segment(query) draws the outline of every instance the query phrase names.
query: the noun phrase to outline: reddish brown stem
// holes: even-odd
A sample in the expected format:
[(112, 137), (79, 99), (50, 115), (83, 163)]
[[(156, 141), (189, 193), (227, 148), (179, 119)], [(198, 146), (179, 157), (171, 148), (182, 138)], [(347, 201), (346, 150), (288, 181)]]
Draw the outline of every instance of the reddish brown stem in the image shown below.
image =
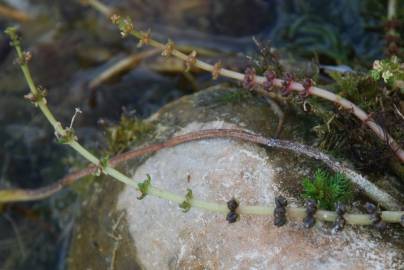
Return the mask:
[[(276, 148), (287, 149), (299, 154), (303, 154), (313, 158), (321, 160), (334, 170), (342, 173), (350, 177), (351, 181), (361, 188), (366, 195), (372, 199), (378, 202), (384, 207), (388, 209), (397, 209), (400, 205), (395, 199), (358, 174), (341, 164), (337, 161), (316, 149), (308, 146), (288, 141), (275, 139), (269, 139), (259, 135), (242, 130), (234, 129), (210, 129), (206, 130), (197, 131), (174, 137), (162, 143), (155, 144), (126, 152), (113, 157), (109, 162), (110, 167), (114, 167), (123, 162), (158, 151), (162, 149), (172, 147), (184, 143), (198, 140), (216, 138), (230, 138), (245, 141)], [(76, 182), (80, 178), (93, 173), (97, 172), (97, 166), (90, 165), (86, 168), (72, 173), (64, 177), (52, 185), (36, 189), (26, 190), (22, 189), (6, 190), (0, 191), (0, 202), (32, 201), (45, 198)]]

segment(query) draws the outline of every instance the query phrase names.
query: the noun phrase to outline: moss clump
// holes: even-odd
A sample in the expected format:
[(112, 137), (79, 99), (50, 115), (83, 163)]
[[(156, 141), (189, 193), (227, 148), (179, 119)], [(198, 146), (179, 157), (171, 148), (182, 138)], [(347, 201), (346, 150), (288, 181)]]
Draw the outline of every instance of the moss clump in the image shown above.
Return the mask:
[(302, 182), (303, 190), (303, 197), (306, 199), (312, 199), (316, 200), (318, 204), (321, 209), (334, 210), (336, 202), (348, 203), (352, 199), (353, 195), (352, 185), (347, 178), (343, 175), (338, 173), (332, 176), (320, 169), (315, 172), (314, 179), (312, 179), (305, 177)]
[(107, 128), (106, 133), (107, 140), (108, 144), (108, 154), (115, 154), (123, 151), (127, 149), (131, 145), (135, 142), (142, 139), (154, 129), (153, 125), (142, 120), (137, 118), (133, 118), (123, 115), (120, 120), (119, 124), (115, 126)]
[[(337, 109), (331, 104), (325, 104), (325, 102), (314, 97), (309, 99), (309, 103), (314, 113), (321, 119), (321, 123), (314, 128), (319, 138), (319, 146), (337, 156), (343, 157), (352, 161), (356, 168), (364, 171), (379, 174), (386, 171), (387, 167), (392, 172), (399, 176), (397, 169), (392, 167), (389, 163), (393, 156), (392, 152), (388, 145), (382, 142), (373, 134), (369, 130), (364, 123), (353, 117), (349, 110)], [(399, 92), (380, 81), (376, 81), (369, 74), (353, 73), (344, 74), (338, 73), (330, 73), (331, 77), (336, 81), (333, 87), (335, 93), (350, 100), (369, 113), (370, 117), (368, 121), (374, 121), (377, 123), (393, 137), (397, 139), (399, 144), (402, 144), (404, 136), (404, 125), (400, 124), (401, 120), (397, 112), (400, 107), (402, 96)]]
[(252, 97), (252, 95), (250, 92), (244, 91), (227, 91), (227, 92), (223, 94), (216, 98), (215, 102), (220, 104), (239, 103), (247, 99)]

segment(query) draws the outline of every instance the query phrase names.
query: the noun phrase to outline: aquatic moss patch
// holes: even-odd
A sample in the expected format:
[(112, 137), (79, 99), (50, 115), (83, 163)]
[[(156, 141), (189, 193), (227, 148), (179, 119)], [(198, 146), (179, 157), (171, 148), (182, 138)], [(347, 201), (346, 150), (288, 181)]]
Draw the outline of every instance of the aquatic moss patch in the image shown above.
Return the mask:
[(154, 126), (152, 124), (138, 118), (134, 118), (123, 115), (120, 120), (119, 124), (115, 126), (109, 127), (106, 130), (106, 135), (108, 146), (108, 154), (114, 154), (119, 153), (129, 148), (129, 146), (138, 141), (144, 138), (149, 133), (154, 130)]

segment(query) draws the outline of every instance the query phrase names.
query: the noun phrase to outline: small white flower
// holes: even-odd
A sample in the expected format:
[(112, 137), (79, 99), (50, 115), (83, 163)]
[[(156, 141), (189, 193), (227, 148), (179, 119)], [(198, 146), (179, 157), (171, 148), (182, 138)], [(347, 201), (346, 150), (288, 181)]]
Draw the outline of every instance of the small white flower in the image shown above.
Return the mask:
[(373, 69), (380, 72), (382, 70), (382, 66), (380, 60), (375, 60), (373, 64)]
[(387, 84), (387, 82), (393, 75), (388, 69), (386, 72), (385, 70), (382, 74), (382, 78), (384, 79), (384, 83), (385, 81)]

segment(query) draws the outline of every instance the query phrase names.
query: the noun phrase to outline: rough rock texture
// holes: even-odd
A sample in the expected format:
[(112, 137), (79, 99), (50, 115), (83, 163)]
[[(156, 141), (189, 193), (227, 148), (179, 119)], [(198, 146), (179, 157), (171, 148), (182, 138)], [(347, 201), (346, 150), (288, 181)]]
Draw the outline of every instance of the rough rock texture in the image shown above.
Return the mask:
[[(70, 255), (70, 269), (104, 269), (113, 264), (116, 269), (132, 269), (136, 268), (153, 269), (400, 269), (404, 266), (403, 234), (399, 227), (392, 228), (386, 233), (381, 234), (371, 229), (349, 227), (341, 233), (332, 236), (329, 225), (321, 224), (310, 230), (303, 229), (300, 221), (291, 221), (282, 228), (274, 227), (272, 218), (244, 216), (235, 224), (228, 224), (223, 215), (192, 209), (186, 214), (182, 213), (178, 205), (149, 196), (140, 201), (135, 198), (139, 195), (134, 189), (106, 179), (99, 184), (98, 193), (86, 201), (86, 206), (75, 233)], [(282, 193), (294, 204), (302, 204), (298, 195), (301, 189), (297, 182), (305, 175), (311, 175), (319, 164), (289, 152), (263, 148), (252, 144), (225, 139), (212, 139), (189, 143), (162, 150), (144, 160), (128, 162), (122, 169), (136, 180), (144, 179), (146, 174), (151, 174), (153, 185), (184, 195), (187, 188), (191, 188), (195, 197), (206, 200), (224, 202), (235, 196), (242, 204), (272, 204), (275, 196)], [(154, 140), (162, 140), (173, 135), (208, 128), (242, 127), (272, 137), (276, 126), (276, 118), (262, 98), (248, 97), (237, 105), (232, 101), (223, 102), (222, 97), (237, 90), (212, 89), (195, 95), (183, 98), (165, 107), (151, 119), (158, 125)], [(306, 142), (310, 140), (310, 134), (303, 131), (308, 129), (302, 119), (290, 119), (281, 137)]]

